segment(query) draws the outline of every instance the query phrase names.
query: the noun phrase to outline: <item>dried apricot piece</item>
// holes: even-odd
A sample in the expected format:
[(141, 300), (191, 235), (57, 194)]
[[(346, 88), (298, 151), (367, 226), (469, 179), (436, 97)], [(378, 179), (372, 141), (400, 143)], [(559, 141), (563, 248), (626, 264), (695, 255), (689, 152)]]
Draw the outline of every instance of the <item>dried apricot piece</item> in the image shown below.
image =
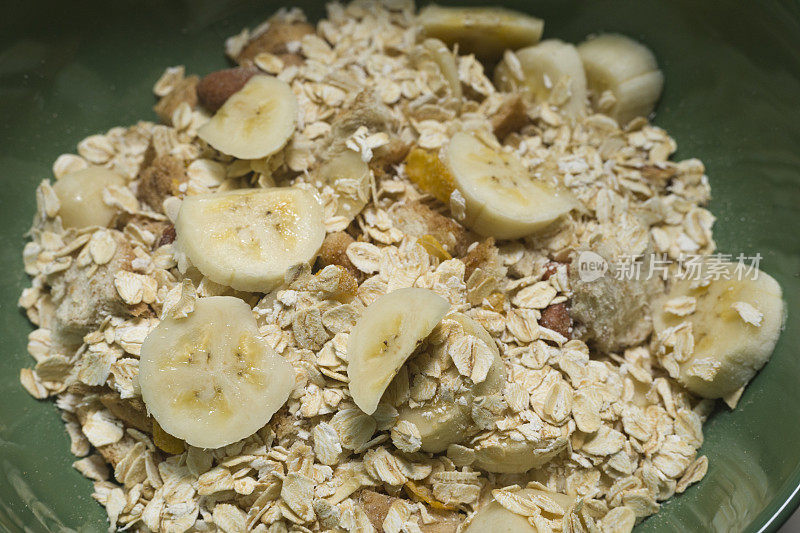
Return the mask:
[(152, 422), (153, 441), (155, 446), (167, 453), (174, 455), (183, 453), (185, 449), (185, 445), (184, 441), (167, 433), (158, 423), (154, 418)]
[(450, 260), (452, 257), (438, 240), (434, 236), (427, 234), (420, 237), (418, 241), (421, 246), (433, 257), (435, 257), (442, 261)]
[(430, 194), (445, 204), (449, 203), (449, 198), (455, 187), (455, 181), (447, 168), (435, 152), (416, 147), (411, 150), (406, 158), (406, 173), (410, 180), (418, 186), (422, 191)]

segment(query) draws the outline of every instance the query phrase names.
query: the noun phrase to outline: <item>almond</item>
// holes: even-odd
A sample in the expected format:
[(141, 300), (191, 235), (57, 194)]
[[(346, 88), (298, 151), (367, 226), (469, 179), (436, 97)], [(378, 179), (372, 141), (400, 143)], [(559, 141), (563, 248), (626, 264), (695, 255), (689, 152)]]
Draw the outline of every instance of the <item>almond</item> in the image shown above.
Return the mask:
[(568, 312), (566, 303), (560, 303), (551, 305), (542, 310), (541, 316), (539, 323), (541, 326), (559, 333), (565, 337), (570, 338), (570, 334), (572, 327), (572, 320)]
[(201, 104), (207, 109), (212, 112), (216, 112), (227, 100), (231, 96), (242, 88), (252, 76), (259, 72), (251, 67), (237, 67), (235, 68), (225, 69), (213, 72), (207, 75), (201, 80), (197, 86), (197, 95)]

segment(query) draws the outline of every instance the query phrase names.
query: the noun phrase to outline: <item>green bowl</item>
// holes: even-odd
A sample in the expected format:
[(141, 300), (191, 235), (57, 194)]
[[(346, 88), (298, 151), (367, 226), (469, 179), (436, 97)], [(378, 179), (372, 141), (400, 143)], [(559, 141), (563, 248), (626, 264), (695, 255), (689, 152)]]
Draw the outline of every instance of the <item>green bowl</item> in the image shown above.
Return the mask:
[[(681, 146), (677, 158), (699, 157), (706, 163), (714, 198), (710, 208), (717, 217), (716, 234), (720, 252), (763, 255), (761, 267), (782, 283), (789, 311), (786, 328), (770, 363), (751, 383), (734, 412), (722, 407), (705, 426), (706, 441), (701, 451), (710, 458), (707, 478), (665, 504), (660, 512), (639, 525), (636, 531), (775, 531), (798, 506), (800, 479), (800, 357), (800, 239), (797, 227), (800, 197), (800, 6), (796, 2), (672, 1), (517, 1), (502, 2), (546, 19), (545, 36), (578, 42), (591, 32), (618, 31), (639, 38), (654, 49), (667, 78), (655, 122), (668, 130)], [(0, 222), (1, 266), (8, 278), (0, 287), (0, 331), (6, 347), (0, 359), (0, 528), (10, 532), (103, 531), (107, 528), (104, 510), (91, 499), (91, 484), (72, 469), (67, 436), (53, 403), (34, 401), (18, 384), (19, 369), (33, 364), (25, 345), (31, 327), (15, 303), (27, 282), (20, 255), (34, 210), (34, 190), (39, 180), (51, 178), (51, 164), (60, 153), (74, 152), (76, 143), (85, 136), (142, 119), (155, 120), (151, 87), (167, 65), (185, 64), (188, 72), (205, 73), (224, 66), (223, 41), (244, 26), (255, 26), (281, 4), (246, 0), (33, 2), (17, 3), (0, 24)], [(321, 2), (299, 1), (312, 18), (324, 14)]]

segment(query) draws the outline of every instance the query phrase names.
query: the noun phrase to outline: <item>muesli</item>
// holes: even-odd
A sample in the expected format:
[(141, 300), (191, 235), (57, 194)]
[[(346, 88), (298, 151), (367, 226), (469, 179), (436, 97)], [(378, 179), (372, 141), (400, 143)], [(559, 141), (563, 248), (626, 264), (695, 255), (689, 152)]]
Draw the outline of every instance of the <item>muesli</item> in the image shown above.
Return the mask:
[[(742, 389), (769, 357), (780, 332), (783, 308), (779, 285), (759, 269), (714, 259), (709, 183), (700, 160), (672, 161), (677, 143), (647, 119), (661, 92), (663, 76), (648, 48), (622, 35), (598, 35), (577, 46), (554, 39), (541, 40), (544, 21), (500, 8), (423, 8), (402, 1), (329, 4), (327, 18), (312, 25), (298, 9), (281, 10), (261, 25), (227, 39), (225, 52), (237, 66), (200, 77), (171, 66), (154, 85), (160, 124), (145, 121), (88, 137), (53, 164), (54, 177), (37, 188), (37, 213), (23, 262), (33, 282), (19, 300), (37, 329), (30, 334), (29, 350), (37, 364), (21, 371), (21, 383), (36, 399), (54, 398), (70, 436), (75, 468), (94, 482), (94, 498), (107, 509), (110, 527), (140, 531), (321, 531), (435, 533), (494, 530), (625, 532), (706, 474), (702, 425), (719, 397), (734, 407)], [(700, 277), (685, 276), (691, 258), (703, 259)]]

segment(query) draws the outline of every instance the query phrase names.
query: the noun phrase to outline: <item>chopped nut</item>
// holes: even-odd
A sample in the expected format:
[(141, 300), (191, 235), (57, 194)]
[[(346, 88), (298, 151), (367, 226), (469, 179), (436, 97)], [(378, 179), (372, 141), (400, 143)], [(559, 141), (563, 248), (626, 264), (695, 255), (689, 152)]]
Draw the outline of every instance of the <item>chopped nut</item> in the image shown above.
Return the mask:
[(572, 327), (572, 320), (569, 314), (566, 303), (560, 303), (551, 305), (543, 309), (539, 323), (543, 327), (553, 330), (566, 337), (569, 339)]

